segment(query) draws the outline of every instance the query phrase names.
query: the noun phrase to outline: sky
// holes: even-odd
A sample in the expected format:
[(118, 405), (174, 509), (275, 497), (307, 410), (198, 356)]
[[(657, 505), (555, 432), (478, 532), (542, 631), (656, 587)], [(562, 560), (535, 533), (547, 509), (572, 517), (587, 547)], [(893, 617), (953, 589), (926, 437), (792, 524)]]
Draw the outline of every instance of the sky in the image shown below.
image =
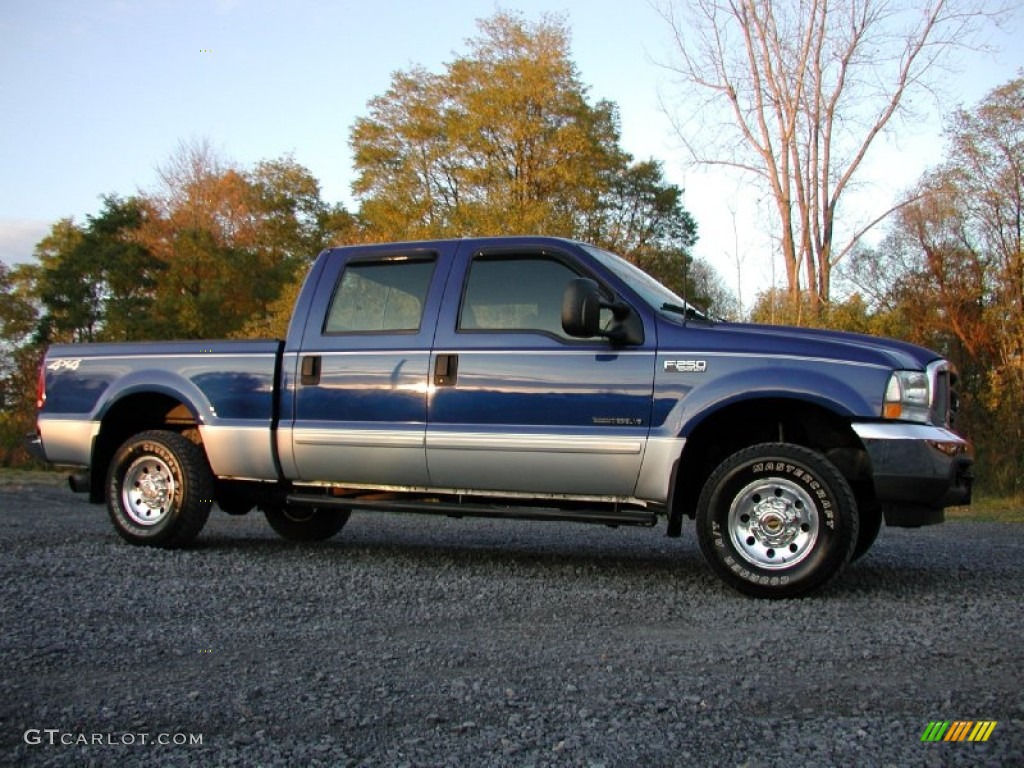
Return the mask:
[[(31, 259), (32, 249), (57, 219), (98, 213), (102, 194), (128, 195), (155, 187), (156, 167), (168, 159), (180, 141), (207, 138), (222, 156), (244, 165), (290, 153), (321, 182), (323, 199), (356, 208), (349, 188), (354, 178), (347, 137), (356, 118), (367, 115), (367, 101), (387, 90), (393, 73), (418, 65), (439, 73), (477, 32), (476, 21), (501, 9), (521, 12), (530, 21), (547, 12), (564, 15), (573, 36), (572, 58), (593, 99), (609, 99), (621, 109), (622, 147), (639, 159), (662, 160), (667, 179), (685, 189), (684, 205), (697, 220), (701, 235), (694, 254), (710, 263), (747, 304), (759, 288), (782, 279), (764, 253), (771, 246), (751, 235), (762, 226), (764, 211), (743, 182), (720, 171), (711, 173), (690, 167), (660, 103), (672, 100), (672, 77), (659, 63), (669, 59), (672, 44), (666, 23), (645, 0), (511, 0), (497, 4), (467, 0), (338, 0), (0, 0), (0, 259), (9, 264)], [(891, 200), (942, 158), (941, 115), (931, 111), (902, 131), (899, 143), (881, 143), (871, 157), (860, 194), (866, 206)], [(1020, 19), (1006, 31), (991, 34), (995, 57), (971, 57), (946, 84), (951, 104), (969, 106), (1024, 69), (1024, 46), (1013, 43)]]

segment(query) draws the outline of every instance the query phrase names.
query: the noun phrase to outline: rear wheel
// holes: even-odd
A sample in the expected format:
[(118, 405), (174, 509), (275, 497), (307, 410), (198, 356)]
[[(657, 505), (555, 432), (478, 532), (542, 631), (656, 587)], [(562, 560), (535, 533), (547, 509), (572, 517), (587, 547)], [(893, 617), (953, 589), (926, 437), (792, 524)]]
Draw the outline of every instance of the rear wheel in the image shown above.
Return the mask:
[(697, 531), (700, 548), (712, 568), (727, 583), (742, 592), (759, 597), (778, 598), (799, 596), (820, 588), (839, 575), (850, 559), (858, 536), (857, 509), (852, 490), (837, 468), (821, 455), (805, 447), (784, 443), (767, 443), (749, 447), (727, 458), (711, 475), (700, 496), (697, 512)]
[(118, 533), (130, 543), (170, 548), (188, 545), (196, 538), (208, 519), (213, 498), (214, 479), (202, 448), (174, 432), (154, 430), (140, 433), (130, 438), (117, 450), (109, 467), (106, 484), (106, 496), (109, 515)]
[(350, 517), (350, 510), (309, 507), (291, 507), (269, 506), (264, 508), (264, 513), (272, 529), (283, 538), (293, 541), (320, 541), (329, 539), (342, 529)]

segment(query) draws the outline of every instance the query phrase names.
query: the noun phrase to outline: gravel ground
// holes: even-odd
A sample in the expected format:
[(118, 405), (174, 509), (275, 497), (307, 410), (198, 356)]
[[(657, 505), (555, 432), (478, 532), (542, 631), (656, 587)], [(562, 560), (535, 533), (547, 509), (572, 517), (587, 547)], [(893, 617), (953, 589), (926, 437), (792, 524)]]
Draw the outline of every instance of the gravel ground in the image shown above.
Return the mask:
[[(57, 487), (0, 487), (0, 573), (0, 763), (14, 765), (635, 766), (1024, 766), (1024, 704), (1022, 663), (1024, 528), (1011, 524), (954, 522), (925, 530), (884, 530), (876, 547), (824, 595), (795, 601), (766, 602), (739, 596), (709, 575), (688, 526), (682, 539), (670, 540), (659, 530), (356, 513), (339, 538), (320, 545), (295, 545), (276, 538), (259, 514), (236, 518), (215, 512), (195, 549), (172, 552), (131, 547), (117, 539), (104, 511)], [(998, 720), (987, 743), (921, 743), (923, 731), (934, 720)], [(153, 745), (162, 735), (200, 745)]]

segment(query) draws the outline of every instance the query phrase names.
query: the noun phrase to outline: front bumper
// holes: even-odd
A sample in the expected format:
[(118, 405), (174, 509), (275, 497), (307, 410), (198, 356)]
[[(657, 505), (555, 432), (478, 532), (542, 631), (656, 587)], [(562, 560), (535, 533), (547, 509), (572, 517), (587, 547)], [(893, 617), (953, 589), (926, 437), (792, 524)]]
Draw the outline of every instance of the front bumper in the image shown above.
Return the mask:
[(971, 499), (973, 448), (969, 442), (948, 429), (929, 425), (894, 422), (853, 423), (853, 429), (860, 438), (870, 458), (876, 495), (883, 508), (887, 526), (915, 526), (943, 522), (945, 507), (969, 504)]

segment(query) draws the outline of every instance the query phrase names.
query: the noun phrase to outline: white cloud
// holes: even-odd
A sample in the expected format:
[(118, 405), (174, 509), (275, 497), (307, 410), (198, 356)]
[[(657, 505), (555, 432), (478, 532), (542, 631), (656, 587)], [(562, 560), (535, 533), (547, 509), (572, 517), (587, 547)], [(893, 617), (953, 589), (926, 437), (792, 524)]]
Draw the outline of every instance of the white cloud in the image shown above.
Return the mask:
[(9, 265), (32, 260), (34, 247), (50, 230), (53, 222), (30, 219), (0, 218), (0, 260)]

